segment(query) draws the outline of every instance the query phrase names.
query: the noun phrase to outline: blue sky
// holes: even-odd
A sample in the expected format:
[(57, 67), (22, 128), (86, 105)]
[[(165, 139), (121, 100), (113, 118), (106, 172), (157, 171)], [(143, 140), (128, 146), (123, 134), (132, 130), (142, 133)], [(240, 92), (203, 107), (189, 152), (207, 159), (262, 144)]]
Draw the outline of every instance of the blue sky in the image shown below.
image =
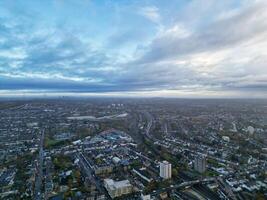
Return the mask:
[(267, 5), (265, 0), (168, 0), (48, 0), (44, 1), (34, 0), (20, 0), (10, 1), (1, 0), (0, 5), (0, 96), (28, 94), (42, 94), (96, 95), (186, 97), (266, 97), (267, 91)]

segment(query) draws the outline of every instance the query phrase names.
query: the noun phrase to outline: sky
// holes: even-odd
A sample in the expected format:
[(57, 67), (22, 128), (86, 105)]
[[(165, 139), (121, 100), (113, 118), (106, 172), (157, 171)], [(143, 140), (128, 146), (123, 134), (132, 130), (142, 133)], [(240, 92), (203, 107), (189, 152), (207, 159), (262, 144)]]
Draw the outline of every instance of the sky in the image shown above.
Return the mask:
[(167, 97), (217, 98), (267, 98), (267, 0), (261, 0), (145, 0), (13, 0), (0, 0), (0, 96), (18, 95), (79, 95), (83, 96), (92, 95)]

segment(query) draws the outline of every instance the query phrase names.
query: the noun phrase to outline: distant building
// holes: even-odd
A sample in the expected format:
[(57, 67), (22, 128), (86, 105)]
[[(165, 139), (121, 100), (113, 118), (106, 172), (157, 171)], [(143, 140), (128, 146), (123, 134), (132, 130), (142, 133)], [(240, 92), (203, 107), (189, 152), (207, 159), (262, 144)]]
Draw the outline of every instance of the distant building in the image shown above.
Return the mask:
[(104, 185), (109, 194), (112, 199), (116, 197), (119, 197), (123, 195), (129, 194), (133, 192), (133, 187), (128, 180), (119, 181), (115, 181), (111, 179), (104, 179)]
[(160, 199), (168, 199), (168, 196), (167, 192), (162, 192), (164, 193), (160, 193)]
[(114, 163), (114, 164), (118, 164), (121, 160), (121, 159), (117, 157), (113, 157), (112, 160)]
[(113, 170), (113, 166), (111, 165), (104, 165), (102, 166), (94, 166), (93, 168), (96, 175), (107, 174), (111, 173)]
[(226, 142), (230, 142), (230, 138), (227, 136), (222, 136), (222, 139)]
[(150, 194), (146, 195), (141, 194), (141, 199), (144, 200), (151, 200), (151, 198)]
[(56, 140), (59, 141), (63, 141), (68, 140), (72, 138), (72, 134), (70, 133), (61, 133), (54, 136), (55, 141)]
[(248, 125), (247, 130), (250, 135), (253, 135), (255, 130), (254, 127), (250, 126), (249, 127)]
[(73, 145), (77, 145), (81, 143), (81, 140), (76, 140), (78, 141), (73, 141), (72, 143)]
[(194, 169), (199, 172), (202, 173), (206, 171), (206, 164), (207, 166), (206, 162), (207, 164), (206, 157), (204, 156), (196, 156), (194, 162)]
[(160, 177), (162, 177), (164, 179), (169, 179), (171, 178), (171, 174), (172, 168), (170, 163), (166, 161), (164, 161), (160, 163)]

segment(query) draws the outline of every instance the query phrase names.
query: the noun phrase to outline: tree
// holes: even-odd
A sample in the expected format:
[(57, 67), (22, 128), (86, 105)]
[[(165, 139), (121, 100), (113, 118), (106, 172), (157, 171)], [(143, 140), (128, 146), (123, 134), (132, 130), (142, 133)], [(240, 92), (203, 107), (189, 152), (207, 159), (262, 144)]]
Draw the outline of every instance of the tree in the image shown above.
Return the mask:
[(172, 170), (172, 174), (175, 178), (178, 174), (178, 170), (175, 168), (173, 168)]
[(145, 195), (146, 194), (152, 192), (152, 191), (157, 189), (158, 187), (158, 183), (155, 181), (151, 181), (146, 187), (144, 190)]

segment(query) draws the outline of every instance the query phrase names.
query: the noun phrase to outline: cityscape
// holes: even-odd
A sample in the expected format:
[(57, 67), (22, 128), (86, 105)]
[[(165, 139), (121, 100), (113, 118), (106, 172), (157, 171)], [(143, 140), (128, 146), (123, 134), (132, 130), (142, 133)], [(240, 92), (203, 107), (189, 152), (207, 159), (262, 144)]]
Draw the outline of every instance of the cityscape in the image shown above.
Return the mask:
[(267, 0), (0, 0), (0, 200), (267, 200)]
[(133, 199), (229, 199), (233, 200), (246, 199), (265, 199), (267, 190), (267, 180), (266, 176), (267, 164), (267, 150), (266, 146), (267, 138), (267, 100), (213, 100), (207, 99), (197, 100), (153, 98), (143, 99), (129, 99), (125, 98), (111, 99), (107, 98), (77, 99), (60, 98), (59, 99), (13, 100), (2, 100), (0, 104), (1, 136), (0, 162), (1, 199)]

